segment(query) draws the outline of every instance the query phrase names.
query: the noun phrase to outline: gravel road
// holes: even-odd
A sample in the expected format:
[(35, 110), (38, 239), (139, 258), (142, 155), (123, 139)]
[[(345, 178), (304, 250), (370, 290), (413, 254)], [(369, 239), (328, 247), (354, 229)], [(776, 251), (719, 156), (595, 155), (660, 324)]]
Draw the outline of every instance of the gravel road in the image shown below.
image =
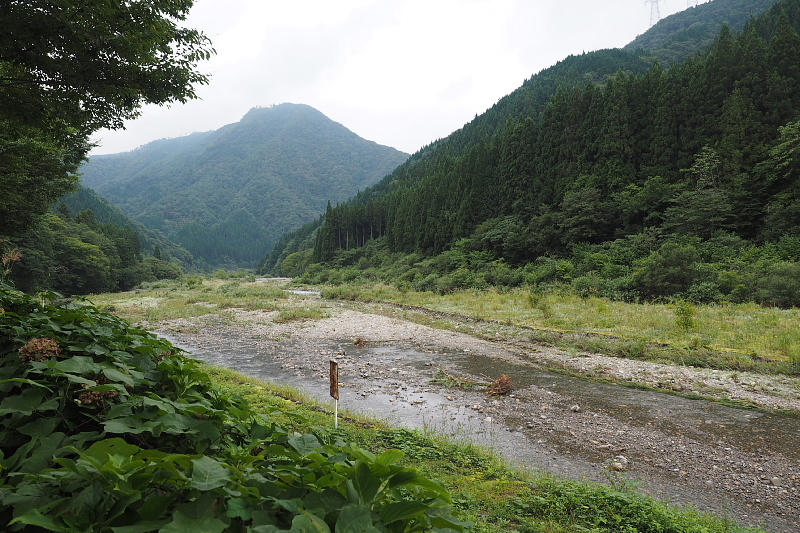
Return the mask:
[[(346, 407), (416, 426), (431, 428), (493, 447), (522, 468), (546, 469), (572, 478), (631, 484), (660, 499), (694, 507), (779, 532), (800, 532), (800, 417), (773, 413), (774, 409), (800, 413), (800, 383), (797, 379), (672, 366), (556, 349), (526, 341), (524, 332), (511, 327), (492, 325), (491, 340), (485, 340), (487, 326), (447, 317), (461, 330), (474, 328), (475, 335), (424, 326), (402, 318), (402, 310), (376, 304), (343, 304), (324, 302), (328, 319), (274, 323), (275, 312), (234, 310), (235, 321), (223, 320), (214, 313), (192, 320), (182, 319), (144, 326), (167, 335), (199, 358), (250, 374), (320, 391), (328, 375), (328, 359), (339, 360)], [(472, 391), (443, 387), (442, 378), (487, 383), (501, 372), (510, 374), (515, 388), (505, 396), (489, 396), (482, 387)], [(735, 409), (709, 401), (716, 399), (746, 400), (760, 410)], [(595, 381), (638, 383), (650, 391)], [(567, 369), (578, 378), (547, 371), (552, 368)]]

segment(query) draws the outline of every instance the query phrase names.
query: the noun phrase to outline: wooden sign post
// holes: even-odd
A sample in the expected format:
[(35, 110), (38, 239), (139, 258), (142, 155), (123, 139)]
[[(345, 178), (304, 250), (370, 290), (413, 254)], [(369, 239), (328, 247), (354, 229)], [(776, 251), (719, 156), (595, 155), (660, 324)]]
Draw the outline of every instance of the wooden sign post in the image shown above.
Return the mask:
[(339, 383), (338, 370), (338, 362), (331, 360), (330, 363), (330, 395), (334, 398), (335, 402), (335, 417), (334, 421), (335, 429), (338, 429), (338, 413), (339, 391), (338, 387)]

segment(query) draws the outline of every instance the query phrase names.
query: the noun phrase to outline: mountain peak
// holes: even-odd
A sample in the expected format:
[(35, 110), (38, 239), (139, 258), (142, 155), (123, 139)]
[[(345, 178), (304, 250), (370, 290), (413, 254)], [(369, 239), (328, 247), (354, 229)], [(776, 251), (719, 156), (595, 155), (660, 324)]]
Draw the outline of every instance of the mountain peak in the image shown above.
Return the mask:
[(306, 223), (323, 213), (328, 201), (341, 202), (384, 177), (407, 158), (408, 154), (364, 139), (309, 105), (286, 103), (273, 106), (253, 108), (238, 122), (205, 134), (197, 143), (188, 144), (180, 138), (158, 141), (158, 156), (147, 146), (137, 151), (91, 159), (82, 169), (85, 183), (148, 227), (160, 230), (212, 266), (232, 262), (244, 267), (261, 258), (282, 234)]

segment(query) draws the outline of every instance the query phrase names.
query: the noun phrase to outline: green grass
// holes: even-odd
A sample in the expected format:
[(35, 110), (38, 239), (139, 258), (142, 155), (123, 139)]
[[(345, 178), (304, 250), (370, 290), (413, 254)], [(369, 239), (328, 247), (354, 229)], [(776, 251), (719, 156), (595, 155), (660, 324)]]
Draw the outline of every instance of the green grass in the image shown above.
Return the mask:
[[(672, 304), (636, 304), (593, 297), (585, 298), (556, 292), (534, 293), (528, 290), (466, 290), (445, 295), (401, 290), (384, 284), (322, 287), (323, 298), (347, 301), (359, 300), (383, 302), (405, 306), (399, 309), (380, 305), (371, 310), (441, 329), (457, 330), (490, 338), (509, 334), (501, 326), (512, 325), (523, 328), (525, 340), (567, 348), (645, 360), (728, 370), (797, 375), (800, 371), (800, 309), (765, 308), (754, 304), (696, 305), (679, 302)], [(111, 309), (133, 322), (148, 323), (179, 318), (192, 318), (213, 313), (232, 321), (231, 308), (276, 312), (274, 321), (316, 320), (330, 316), (323, 303), (284, 291), (285, 284), (211, 278), (191, 278), (192, 283), (176, 281), (149, 284), (131, 293), (95, 295), (90, 299), (102, 308)], [(477, 319), (478, 323), (468, 323), (449, 316), (437, 316), (423, 310), (428, 310)]]
[(679, 302), (674, 304), (630, 303), (598, 298), (586, 298), (554, 292), (540, 294), (521, 289), (505, 291), (487, 290), (469, 290), (440, 295), (429, 292), (402, 291), (387, 285), (360, 286), (332, 291), (323, 290), (323, 297), (334, 297), (344, 291), (350, 298), (412, 306), (488, 321), (524, 327), (531, 329), (530, 340), (574, 348), (643, 359), (731, 370), (794, 374), (800, 373), (800, 310), (762, 307), (756, 304), (694, 305)]
[(151, 284), (146, 284), (132, 292), (91, 295), (90, 301), (99, 307), (113, 311), (132, 321), (151, 322), (180, 318), (192, 318), (213, 313), (226, 317), (231, 316), (227, 309), (236, 308), (252, 310), (275, 311), (286, 307), (292, 296), (276, 284), (209, 278), (204, 279), (190, 278), (191, 282), (163, 281)]
[(374, 452), (396, 447), (404, 452), (404, 465), (415, 467), (424, 475), (442, 482), (450, 491), (460, 519), (473, 522), (475, 533), (518, 532), (522, 533), (635, 532), (673, 531), (688, 533), (758, 532), (758, 528), (741, 528), (729, 520), (700, 513), (693, 509), (670, 506), (639, 494), (621, 478), (612, 479), (610, 485), (567, 480), (545, 472), (525, 472), (506, 463), (488, 451), (470, 444), (455, 442), (428, 432), (392, 428), (381, 421), (347, 413), (340, 419), (339, 430), (334, 432), (330, 406), (305, 398), (294, 389), (263, 382), (222, 368), (205, 367), (216, 385), (227, 393), (244, 397), (254, 409), (271, 414), (272, 418), (289, 429), (300, 431), (316, 428), (334, 441), (338, 436)]

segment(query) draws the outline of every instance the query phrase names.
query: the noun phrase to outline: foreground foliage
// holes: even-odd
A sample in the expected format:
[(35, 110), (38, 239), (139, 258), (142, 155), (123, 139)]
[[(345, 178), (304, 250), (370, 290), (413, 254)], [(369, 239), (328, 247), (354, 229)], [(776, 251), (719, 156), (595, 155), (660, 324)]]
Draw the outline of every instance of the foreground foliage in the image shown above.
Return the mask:
[(93, 306), (34, 299), (0, 283), (0, 528), (6, 531), (27, 531), (141, 533), (152, 532), (307, 532), (344, 531), (383, 532), (420, 531), (462, 532), (467, 526), (450, 515), (449, 496), (443, 486), (398, 463), (404, 452), (394, 449), (374, 454), (318, 430), (313, 433), (288, 432), (260, 413), (209, 384), (208, 375), (167, 342)]

